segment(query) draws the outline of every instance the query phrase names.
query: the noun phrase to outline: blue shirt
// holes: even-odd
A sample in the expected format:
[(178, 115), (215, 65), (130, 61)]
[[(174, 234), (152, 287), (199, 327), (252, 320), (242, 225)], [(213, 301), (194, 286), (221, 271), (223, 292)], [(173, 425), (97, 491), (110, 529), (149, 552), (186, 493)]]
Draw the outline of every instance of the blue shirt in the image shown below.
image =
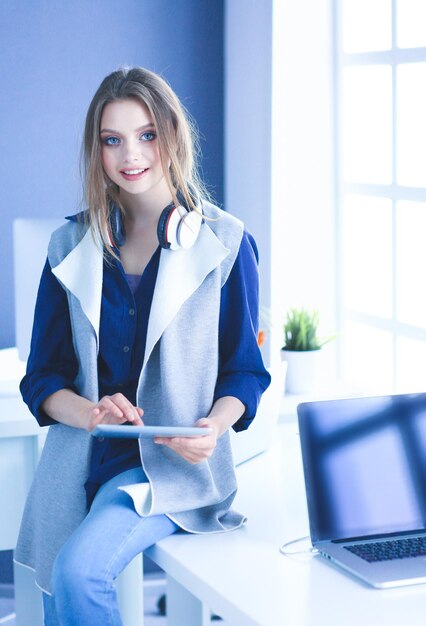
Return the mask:
[[(261, 395), (269, 385), (270, 377), (264, 366), (257, 342), (258, 324), (258, 251), (253, 237), (245, 231), (238, 255), (227, 281), (222, 288), (219, 325), (219, 372), (213, 400), (229, 395), (239, 398), (247, 409), (233, 427), (237, 431), (246, 429), (254, 418)], [(135, 405), (137, 385), (145, 351), (147, 327), (160, 257), (160, 246), (150, 260), (134, 293), (130, 287), (121, 263), (114, 259), (104, 263), (99, 339), (98, 376), (100, 397), (121, 392)], [(52, 273), (47, 260), (40, 283), (35, 312), (31, 349), (26, 374), (20, 385), (22, 397), (41, 426), (57, 423), (42, 410), (41, 405), (47, 397), (56, 391), (65, 388), (77, 391), (73, 382), (79, 369), (73, 345), (66, 293)], [(137, 440), (108, 439), (102, 442), (94, 439), (89, 477), (86, 486), (89, 506), (99, 486), (117, 474), (141, 465)]]

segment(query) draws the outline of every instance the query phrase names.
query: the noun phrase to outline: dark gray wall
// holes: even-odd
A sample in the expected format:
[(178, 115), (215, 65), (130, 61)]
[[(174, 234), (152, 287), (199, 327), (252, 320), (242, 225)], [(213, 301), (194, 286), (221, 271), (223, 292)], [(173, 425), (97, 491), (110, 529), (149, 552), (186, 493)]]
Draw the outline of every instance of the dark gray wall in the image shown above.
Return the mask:
[(223, 199), (223, 0), (64, 0), (20, 0), (0, 3), (0, 111), (2, 148), (0, 154), (1, 219), (0, 244), (2, 259), (0, 274), (0, 348), (14, 345), (13, 269), (12, 258), (12, 222), (15, 217), (60, 217), (77, 211), (81, 196), (78, 168), (78, 156), (85, 112), (92, 96), (103, 77), (120, 65), (141, 65), (162, 74), (170, 83), (197, 122), (202, 136), (202, 167), (206, 183), (220, 204)]

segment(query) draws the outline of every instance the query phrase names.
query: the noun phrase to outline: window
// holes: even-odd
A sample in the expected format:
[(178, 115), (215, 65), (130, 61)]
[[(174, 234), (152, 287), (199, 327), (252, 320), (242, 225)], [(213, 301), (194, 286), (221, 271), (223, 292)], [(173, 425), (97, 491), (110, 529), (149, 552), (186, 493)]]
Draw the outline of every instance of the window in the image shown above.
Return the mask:
[(335, 0), (336, 70), (336, 120), (338, 248), (338, 300), (340, 336), (339, 366), (343, 377), (363, 387), (397, 392), (423, 390), (426, 386), (426, 2), (422, 0)]

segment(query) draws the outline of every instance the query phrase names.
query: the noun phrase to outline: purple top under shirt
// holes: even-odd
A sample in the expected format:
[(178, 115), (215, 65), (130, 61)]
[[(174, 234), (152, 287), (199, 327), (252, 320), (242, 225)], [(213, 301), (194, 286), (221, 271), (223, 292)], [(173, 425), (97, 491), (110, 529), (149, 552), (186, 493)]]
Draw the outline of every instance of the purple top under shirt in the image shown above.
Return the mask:
[(125, 274), (128, 283), (133, 295), (134, 295), (140, 283), (141, 279), (141, 275), (133, 274)]
[[(251, 235), (245, 231), (233, 268), (221, 292), (219, 327), (219, 372), (213, 400), (229, 395), (239, 398), (246, 408), (245, 412), (232, 428), (237, 431), (246, 429), (254, 418), (261, 395), (270, 383), (270, 376), (264, 367), (257, 341), (258, 323), (258, 257), (256, 245)], [(120, 261), (113, 259), (111, 263), (104, 263), (100, 326), (99, 331), (98, 379), (100, 397), (121, 392), (135, 405), (137, 387), (144, 356), (148, 322), (158, 269), (161, 250), (158, 246), (141, 276), (126, 275)], [(74, 383), (78, 370), (78, 364), (74, 349), (66, 293), (51, 271), (50, 263), (46, 261), (41, 280), (36, 305), (30, 355), (25, 376), (21, 382), (20, 389), (24, 400), (41, 426), (57, 423), (42, 410), (41, 405), (48, 396), (61, 389), (68, 388), (77, 392)], [(140, 465), (138, 441), (133, 439), (95, 439), (93, 443), (89, 477), (86, 483), (88, 509), (99, 487), (113, 476)]]

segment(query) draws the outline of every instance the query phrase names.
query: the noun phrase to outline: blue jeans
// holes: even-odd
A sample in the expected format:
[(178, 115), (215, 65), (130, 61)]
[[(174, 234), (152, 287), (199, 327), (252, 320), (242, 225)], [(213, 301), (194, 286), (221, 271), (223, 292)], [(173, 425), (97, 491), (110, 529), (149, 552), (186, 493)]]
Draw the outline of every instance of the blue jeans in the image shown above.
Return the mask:
[(117, 489), (118, 485), (123, 485), (148, 481), (142, 468), (134, 468), (114, 477), (102, 486), (95, 498), (87, 516), (58, 553), (52, 571), (52, 597), (43, 592), (44, 626), (118, 626), (122, 624), (116, 600), (115, 579), (134, 557), (161, 539), (175, 532), (179, 527), (165, 515), (142, 517), (137, 514), (129, 495)]

